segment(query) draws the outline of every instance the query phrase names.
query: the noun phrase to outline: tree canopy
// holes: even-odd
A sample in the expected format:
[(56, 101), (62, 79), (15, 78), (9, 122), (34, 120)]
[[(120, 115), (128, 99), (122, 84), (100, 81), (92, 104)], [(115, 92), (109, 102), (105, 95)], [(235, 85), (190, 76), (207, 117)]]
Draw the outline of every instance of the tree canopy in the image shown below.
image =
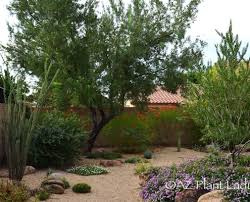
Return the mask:
[[(72, 96), (77, 97), (79, 103), (88, 107), (92, 113), (93, 124), (97, 134), (104, 125), (116, 115), (123, 111), (125, 102), (130, 99), (137, 107), (144, 108), (149, 94), (151, 94), (157, 85), (161, 85), (173, 91), (185, 81), (185, 73), (198, 67), (201, 63), (203, 42), (197, 39), (192, 42), (186, 33), (191, 24), (195, 19), (200, 0), (192, 0), (181, 2), (177, 0), (172, 0), (165, 2), (158, 0), (134, 0), (126, 5), (121, 1), (110, 0), (108, 4), (102, 7), (94, 0), (88, 0), (84, 2), (77, 0), (43, 0), (13, 0), (9, 9), (18, 19), (16, 26), (10, 26), (12, 41), (6, 48), (8, 59), (17, 69), (24, 69), (26, 72), (40, 76), (42, 72), (42, 65), (45, 59), (49, 59), (52, 63), (55, 70), (59, 68), (63, 70), (57, 79), (61, 96), (66, 99), (62, 102), (70, 101)], [(97, 120), (97, 113), (100, 113), (101, 119)]]

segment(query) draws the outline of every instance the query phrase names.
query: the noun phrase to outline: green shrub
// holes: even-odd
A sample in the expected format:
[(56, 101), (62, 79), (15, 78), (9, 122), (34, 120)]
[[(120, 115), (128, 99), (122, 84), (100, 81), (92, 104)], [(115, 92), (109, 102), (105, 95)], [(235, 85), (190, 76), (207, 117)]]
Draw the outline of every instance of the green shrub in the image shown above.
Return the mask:
[(153, 168), (152, 164), (150, 163), (137, 163), (135, 169), (135, 174), (140, 175), (144, 175), (150, 172)]
[(36, 198), (40, 201), (44, 201), (48, 199), (50, 196), (50, 194), (46, 191), (41, 191), (36, 194)]
[(152, 151), (148, 150), (147, 149), (144, 153), (144, 158), (147, 159), (152, 159), (153, 154)]
[(29, 199), (30, 198), (30, 194), (26, 186), (20, 185), (18, 186), (13, 184), (9, 182), (0, 182), (0, 201), (3, 202), (23, 202)]
[(148, 125), (153, 133), (152, 141), (154, 144), (163, 145), (176, 145), (178, 142), (178, 138), (179, 134), (180, 136), (185, 135), (185, 140), (189, 139), (188, 143), (191, 145), (202, 145), (203, 147), (203, 143), (200, 141), (203, 135), (202, 134), (200, 130), (189, 117), (181, 112), (182, 109), (170, 109), (172, 110), (168, 110), (152, 112), (148, 113), (147, 116), (146, 121)]
[(74, 185), (72, 189), (74, 191), (72, 192), (79, 193), (90, 193), (91, 191), (91, 186), (90, 186), (87, 184), (83, 183), (79, 183), (79, 184)]
[(51, 166), (56, 167), (61, 167), (71, 163), (75, 160), (79, 158), (81, 153), (80, 149), (83, 147), (84, 141), (84, 133), (82, 129), (82, 124), (79, 118), (75, 115), (69, 115), (65, 116), (63, 113), (57, 112), (51, 112), (49, 113), (44, 113), (40, 121), (35, 130), (29, 154), (29, 158), (30, 164), (40, 168)]
[(147, 148), (151, 141), (151, 138), (152, 134), (149, 127), (148, 127), (146, 123), (143, 119), (139, 118), (136, 113), (123, 113), (123, 114), (117, 117), (108, 124), (104, 129), (104, 135), (108, 142), (112, 146), (117, 147), (119, 152), (120, 151), (126, 153), (135, 153), (144, 151)]
[(67, 170), (67, 172), (80, 175), (84, 176), (95, 175), (107, 174), (108, 172), (108, 170), (102, 167), (98, 166), (80, 166), (78, 167), (74, 167), (70, 169)]
[(70, 184), (69, 183), (66, 179), (67, 178), (63, 178), (62, 180), (64, 185), (64, 189), (66, 189), (70, 188)]
[(110, 160), (121, 158), (122, 158), (122, 155), (120, 153), (110, 152), (91, 152), (93, 153), (88, 153), (86, 156), (87, 158), (92, 159), (98, 159), (100, 158)]
[(138, 163), (148, 163), (148, 160), (143, 159), (139, 157), (132, 157), (127, 159), (126, 158), (125, 163), (129, 163), (133, 164)]
[(250, 156), (247, 156), (243, 155), (239, 157), (238, 157), (236, 161), (237, 165), (241, 166), (250, 167)]

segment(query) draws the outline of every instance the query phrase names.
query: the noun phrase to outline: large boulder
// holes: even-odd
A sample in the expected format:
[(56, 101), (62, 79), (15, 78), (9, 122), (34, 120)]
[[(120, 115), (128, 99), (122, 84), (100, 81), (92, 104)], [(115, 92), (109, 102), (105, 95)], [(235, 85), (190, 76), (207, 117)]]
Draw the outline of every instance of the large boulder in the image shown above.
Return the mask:
[[(24, 173), (24, 175), (27, 175), (32, 174), (36, 172), (36, 169), (34, 167), (30, 166), (26, 166)], [(7, 178), (9, 177), (9, 174), (7, 169), (1, 169), (0, 172), (0, 177)]]
[(27, 175), (32, 174), (36, 172), (36, 169), (34, 167), (30, 166), (26, 166), (24, 173), (24, 175)]
[(63, 186), (61, 186), (57, 184), (50, 184), (46, 185), (43, 185), (42, 188), (46, 190), (48, 192), (52, 194), (62, 194), (64, 193), (64, 189)]
[(52, 180), (61, 180), (65, 179), (65, 175), (62, 173), (53, 173), (49, 175), (47, 179)]
[(223, 195), (223, 191), (221, 190), (214, 190), (216, 191), (212, 191), (201, 196), (198, 200), (198, 202), (225, 202), (224, 196)]
[(121, 166), (123, 162), (120, 160), (101, 160), (99, 164), (102, 166), (107, 167)]
[(64, 187), (64, 184), (62, 180), (46, 179), (48, 180), (43, 181), (42, 184), (43, 186), (47, 185), (56, 184), (61, 186)]

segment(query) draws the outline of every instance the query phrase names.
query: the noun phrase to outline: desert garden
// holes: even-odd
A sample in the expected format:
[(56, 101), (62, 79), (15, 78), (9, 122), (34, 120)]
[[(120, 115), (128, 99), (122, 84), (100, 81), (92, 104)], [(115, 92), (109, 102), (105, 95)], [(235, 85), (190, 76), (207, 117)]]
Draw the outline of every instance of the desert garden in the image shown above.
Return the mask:
[[(0, 81), (0, 202), (48, 201), (75, 202), (81, 201), (106, 202), (114, 201), (177, 202), (246, 202), (250, 201), (250, 157), (249, 153), (250, 135), (250, 70), (247, 55), (248, 45), (244, 47), (238, 36), (234, 34), (232, 21), (226, 33), (217, 31), (220, 42), (215, 48), (218, 57), (216, 62), (205, 65), (203, 49), (206, 45), (205, 41), (188, 36), (188, 30), (196, 17), (201, 0), (180, 1), (136, 0), (129, 3), (111, 0), (105, 4), (95, 1), (62, 0), (58, 1), (22, 0), (12, 0), (7, 9), (16, 18), (15, 23), (9, 25), (10, 38), (8, 44), (0, 46), (1, 57), (3, 61)], [(151, 95), (159, 90), (166, 93), (168, 103), (150, 103)], [(169, 96), (179, 97), (181, 102), (172, 101)], [(159, 100), (163, 99), (160, 93)]]

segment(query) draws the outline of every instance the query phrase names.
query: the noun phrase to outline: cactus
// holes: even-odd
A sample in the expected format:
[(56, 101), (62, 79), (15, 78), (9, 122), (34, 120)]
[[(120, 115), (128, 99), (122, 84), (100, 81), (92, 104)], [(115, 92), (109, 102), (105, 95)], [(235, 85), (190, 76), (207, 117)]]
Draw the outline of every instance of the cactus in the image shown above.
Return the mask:
[(178, 131), (177, 136), (177, 152), (180, 152), (181, 150), (181, 133), (182, 132)]
[[(41, 87), (40, 92), (35, 104), (35, 107), (30, 113), (27, 118), (27, 110), (26, 95), (22, 92), (24, 92), (24, 84), (22, 80), (18, 79), (16, 83), (10, 86), (10, 91), (5, 98), (5, 103), (7, 104), (6, 113), (5, 111), (6, 116), (3, 122), (3, 130), (5, 138), (5, 146), (6, 150), (7, 162), (9, 173), (9, 177), (12, 181), (17, 182), (21, 181), (23, 177), (26, 165), (27, 158), (29, 147), (31, 141), (32, 135), (37, 119), (39, 111), (44, 101), (46, 93), (54, 80), (58, 72), (57, 71), (51, 82), (48, 82), (49, 73), (52, 65), (47, 65), (46, 61), (45, 66), (45, 77)], [(6, 85), (5, 82), (4, 86), (4, 90)]]

